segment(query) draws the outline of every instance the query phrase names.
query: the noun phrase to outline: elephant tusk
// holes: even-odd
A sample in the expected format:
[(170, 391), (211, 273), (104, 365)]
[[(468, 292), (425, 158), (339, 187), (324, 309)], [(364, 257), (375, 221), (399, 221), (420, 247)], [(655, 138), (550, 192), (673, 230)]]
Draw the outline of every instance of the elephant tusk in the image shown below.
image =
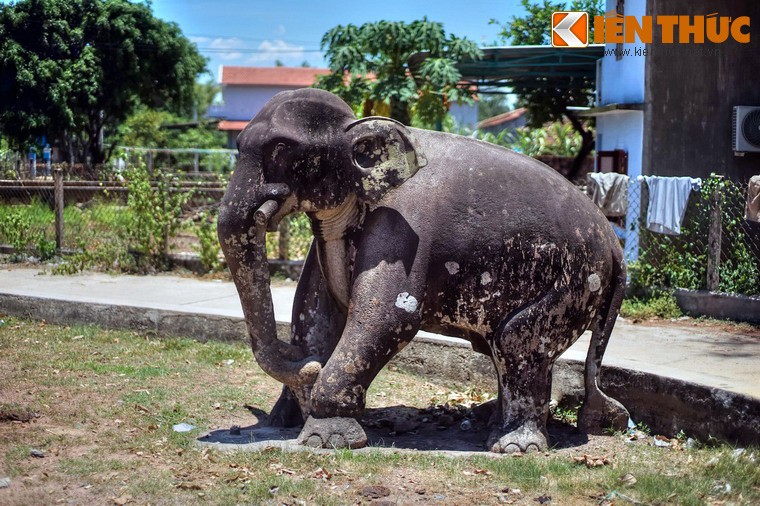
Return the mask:
[(272, 218), (276, 213), (280, 205), (274, 200), (267, 200), (256, 210), (254, 214), (254, 218), (256, 226), (266, 226)]

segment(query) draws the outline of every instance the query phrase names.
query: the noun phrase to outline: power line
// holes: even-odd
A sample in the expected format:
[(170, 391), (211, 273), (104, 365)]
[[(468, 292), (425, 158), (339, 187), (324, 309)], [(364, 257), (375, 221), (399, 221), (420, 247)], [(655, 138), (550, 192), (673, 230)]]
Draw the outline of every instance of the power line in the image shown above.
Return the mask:
[(219, 35), (197, 34), (184, 34), (188, 37), (207, 38), (212, 40), (217, 39), (236, 39), (255, 42), (262, 42), (276, 40), (286, 42), (286, 43), (297, 44), (311, 45), (316, 42), (312, 40), (308, 41), (298, 40), (287, 40), (280, 38), (263, 38), (243, 36), (233, 35)]
[(228, 48), (200, 48), (199, 46), (198, 51), (206, 53), (233, 53), (256, 54), (270, 54), (274, 53), (281, 54), (304, 53), (321, 53), (324, 51), (317, 49), (282, 48), (257, 49), (251, 48), (236, 48), (232, 47)]

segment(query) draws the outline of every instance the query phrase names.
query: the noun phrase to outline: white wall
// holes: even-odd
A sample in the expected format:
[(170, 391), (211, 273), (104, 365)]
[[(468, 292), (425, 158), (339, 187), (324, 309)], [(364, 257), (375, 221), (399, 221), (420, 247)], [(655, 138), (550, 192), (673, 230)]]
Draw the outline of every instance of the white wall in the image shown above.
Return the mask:
[(634, 178), (642, 174), (643, 136), (643, 125), (644, 115), (643, 111), (618, 111), (613, 113), (604, 114), (597, 116), (597, 141), (596, 150), (601, 151), (623, 149), (628, 153), (628, 176)]
[(237, 120), (250, 121), (266, 103), (278, 93), (282, 91), (297, 89), (297, 87), (271, 86), (241, 86), (225, 85), (222, 90), (224, 118), (230, 120)]
[[(638, 41), (634, 44), (622, 44), (622, 49), (630, 51), (618, 61), (614, 55), (603, 56), (601, 64), (601, 101), (599, 105), (618, 103), (643, 103), (645, 98), (644, 86), (645, 74), (645, 63), (646, 57), (642, 55), (636, 55), (636, 50), (643, 51), (647, 46)], [(640, 20), (646, 13), (646, 0), (625, 0), (625, 16), (636, 16)], [(605, 12), (615, 9), (617, 1), (613, 0), (607, 0)], [(605, 50), (616, 50), (616, 44), (606, 44)]]
[(628, 212), (626, 217), (625, 244), (625, 255), (626, 261), (633, 261), (637, 259), (639, 246), (638, 221), (641, 202), (640, 182), (637, 181), (637, 177), (642, 174), (643, 138), (643, 127), (644, 115), (643, 111), (620, 111), (597, 116), (597, 141), (596, 150), (601, 151), (624, 149), (628, 155), (628, 174), (630, 178), (630, 183), (628, 193)]

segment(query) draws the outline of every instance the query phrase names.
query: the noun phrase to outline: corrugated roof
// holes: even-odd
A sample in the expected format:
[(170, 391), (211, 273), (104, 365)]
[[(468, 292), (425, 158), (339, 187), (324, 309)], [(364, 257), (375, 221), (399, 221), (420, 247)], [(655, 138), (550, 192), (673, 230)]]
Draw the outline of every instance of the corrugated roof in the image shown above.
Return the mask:
[(512, 111), (509, 111), (486, 119), (478, 123), (478, 128), (480, 129), (487, 128), (499, 125), (517, 119), (522, 116), (526, 113), (526, 108), (519, 108)]
[(303, 87), (308, 87), (314, 84), (316, 76), (330, 73), (329, 69), (301, 67), (255, 67), (221, 66), (221, 84), (226, 85), (249, 85), (272, 86)]

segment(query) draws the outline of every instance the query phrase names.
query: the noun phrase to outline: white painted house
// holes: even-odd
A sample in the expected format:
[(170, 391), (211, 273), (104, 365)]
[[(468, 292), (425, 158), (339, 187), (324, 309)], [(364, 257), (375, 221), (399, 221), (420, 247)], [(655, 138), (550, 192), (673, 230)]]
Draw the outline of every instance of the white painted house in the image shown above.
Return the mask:
[(317, 76), (330, 73), (328, 69), (324, 69), (300, 67), (249, 67), (221, 66), (219, 74), (223, 104), (209, 109), (208, 115), (222, 120), (219, 124), (219, 129), (227, 133), (228, 139), (228, 147), (236, 149), (236, 137), (253, 117), (262, 109), (265, 104), (279, 92), (298, 89), (312, 86), (316, 80)]

